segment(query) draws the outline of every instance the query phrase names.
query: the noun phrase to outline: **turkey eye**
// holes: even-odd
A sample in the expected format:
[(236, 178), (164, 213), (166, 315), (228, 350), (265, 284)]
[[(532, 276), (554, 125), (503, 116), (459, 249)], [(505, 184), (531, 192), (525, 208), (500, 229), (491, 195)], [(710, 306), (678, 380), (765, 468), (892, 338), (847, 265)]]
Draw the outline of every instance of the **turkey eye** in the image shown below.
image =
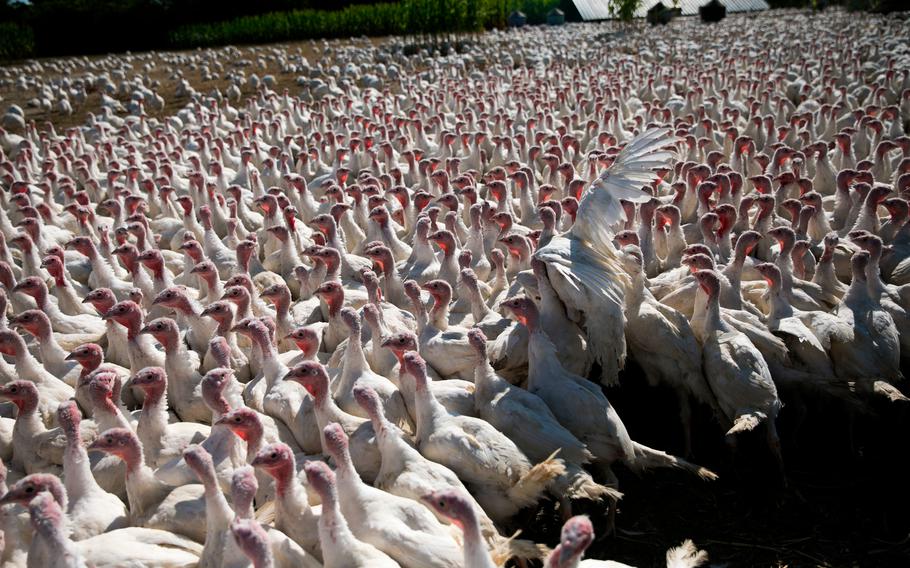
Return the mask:
[(29, 486), (25, 488), (25, 492), (28, 493), (32, 493), (34, 492), (34, 488), (30, 486)]
[(446, 505), (444, 501), (440, 500), (438, 503), (438, 506), (441, 508), (445, 508)]
[(278, 457), (278, 456), (277, 452), (273, 452), (271, 455), (272, 460), (273, 459), (277, 459)]

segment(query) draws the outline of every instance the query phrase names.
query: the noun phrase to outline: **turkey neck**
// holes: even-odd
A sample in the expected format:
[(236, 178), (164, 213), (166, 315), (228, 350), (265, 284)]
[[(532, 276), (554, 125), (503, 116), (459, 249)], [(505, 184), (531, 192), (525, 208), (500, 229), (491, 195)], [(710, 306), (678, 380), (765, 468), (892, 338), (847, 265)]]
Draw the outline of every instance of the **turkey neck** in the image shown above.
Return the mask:
[(289, 312), (291, 299), (288, 291), (284, 290), (278, 294), (278, 296), (273, 299), (276, 313), (276, 321), (289, 321)]
[(284, 464), (274, 475), (276, 492), (276, 526), (286, 528), (299, 523), (302, 517), (307, 517), (312, 514), (305, 491), (296, 481), (296, 477), (293, 463)]
[(480, 322), (489, 315), (492, 311), (484, 302), (478, 287), (476, 285), (468, 286), (470, 295), (470, 301), (472, 316), (475, 322)]
[(155, 467), (168, 426), (167, 395), (164, 387), (156, 385), (153, 389), (145, 389), (145, 395), (136, 430), (138, 436), (145, 450), (145, 463), (151, 467)]
[(204, 494), (206, 514), (206, 528), (208, 536), (206, 540), (203, 556), (205, 555), (211, 541), (216, 546), (223, 545), (228, 543), (219, 542), (221, 535), (216, 534), (217, 532), (228, 531), (234, 514), (218, 484), (214, 467), (211, 463), (206, 463), (201, 471), (194, 471), (204, 488)]
[(478, 355), (478, 359), (475, 368), (474, 377), (475, 393), (475, 406), (481, 401), (485, 401), (490, 400), (495, 393), (502, 391), (504, 386), (490, 364), (485, 349), (484, 352)]
[(668, 251), (666, 261), (667, 265), (674, 268), (679, 266), (681, 261), (682, 255), (684, 250), (687, 245), (684, 233), (679, 223), (672, 222), (667, 233)]
[(162, 502), (171, 489), (156, 479), (152, 470), (144, 461), (142, 448), (140, 442), (136, 439), (134, 448), (121, 458), (126, 464), (126, 488), (131, 518), (134, 524), (141, 524), (147, 514)]
[(783, 292), (781, 285), (779, 281), (775, 281), (773, 284), (769, 284), (770, 312), (767, 319), (769, 324), (778, 322), (782, 319), (795, 316), (794, 310)]
[[(333, 484), (330, 489), (321, 493), (322, 504), (321, 515), (318, 525), (320, 536), (320, 541), (331, 545), (323, 548), (323, 556), (330, 556), (340, 555), (347, 556), (356, 540), (341, 512), (335, 488)], [(337, 558), (338, 565), (344, 565), (343, 558)]]
[(414, 310), (415, 319), (417, 320), (417, 326), (418, 334), (422, 334), (429, 322), (429, 320), (425, 305), (418, 295), (416, 299), (412, 298), (412, 306)]
[[(13, 447), (27, 448), (33, 446), (35, 438), (48, 431), (37, 410), (38, 402), (37, 397), (16, 404), (18, 410), (16, 419), (13, 428)], [(24, 469), (24, 456), (14, 456), (13, 463), (26, 473), (35, 473)]]
[(131, 342), (138, 342), (142, 325), (141, 315), (131, 314), (127, 318), (125, 323), (117, 322), (125, 327), (127, 331), (127, 339)]
[(261, 423), (257, 427), (246, 432), (246, 437), (244, 438), (247, 448), (247, 463), (251, 462), (259, 452), (263, 445), (264, 430)]
[(852, 280), (848, 289), (843, 298), (843, 304), (855, 311), (869, 311), (871, 302), (868, 283), (864, 274), (857, 274), (854, 272)]
[(47, 384), (43, 367), (26, 348), (24, 342), (21, 342), (14, 357), (14, 364), (17, 376), (22, 377), (28, 377), (28, 379), (38, 385)]
[(880, 275), (879, 262), (882, 250), (878, 249), (872, 251), (866, 268), (865, 273), (869, 291), (871, 297), (880, 299), (882, 295), (888, 295), (887, 289)]
[(86, 495), (101, 490), (92, 473), (88, 454), (83, 444), (79, 423), (62, 425), (61, 426), (66, 436), (67, 445), (64, 454), (64, 486), (71, 501), (77, 501)]
[(92, 398), (94, 409), (93, 419), (97, 422), (99, 433), (114, 428), (124, 428), (132, 430), (132, 427), (122, 413), (120, 409), (114, 402), (111, 397), (105, 396), (102, 397), (94, 396)]
[[(359, 324), (355, 329), (352, 329), (349, 335), (348, 344), (345, 353), (340, 380), (336, 386), (335, 390), (337, 393), (346, 395), (350, 393), (356, 379), (363, 375), (368, 366), (362, 344), (362, 328)], [(380, 337), (378, 334), (373, 337)]]
[(450, 247), (448, 245), (444, 250), (443, 259), (440, 261), (439, 278), (449, 281), (449, 277), (453, 278), (457, 278), (460, 270), (457, 262), (456, 253), (456, 246), (453, 242)]
[(717, 332), (726, 332), (730, 330), (721, 318), (719, 298), (717, 293), (707, 297), (704, 314), (704, 337)]
[(425, 228), (419, 228), (415, 235), (412, 251), (412, 256), (417, 264), (421, 264), (426, 265), (432, 263), (435, 258), (435, 253), (427, 238), (428, 230), (428, 226), (424, 225)]
[(36, 305), (38, 309), (48, 314), (51, 308), (51, 307), (48, 301), (48, 291), (45, 285), (40, 285), (37, 290), (34, 296), (34, 300)]
[(429, 323), (434, 327), (440, 331), (446, 331), (449, 326), (449, 321), (450, 299), (443, 296), (434, 297), (434, 304), (430, 313), (430, 319)]
[(46, 368), (59, 369), (67, 367), (69, 362), (65, 361), (67, 354), (60, 346), (53, 336), (49, 325), (47, 326), (42, 325), (37, 336), (38, 344), (41, 360), (43, 361)]
[(812, 281), (818, 284), (827, 292), (840, 284), (835, 273), (833, 260), (834, 252), (832, 247), (830, 254), (827, 250), (823, 253), (816, 266), (816, 271)]
[(376, 438), (378, 447), (382, 458), (379, 472), (377, 476), (377, 482), (385, 477), (396, 478), (398, 474), (404, 470), (409, 457), (408, 453), (417, 451), (403, 439), (400, 430), (389, 422), (384, 416), (380, 416), (373, 420), (374, 429), (377, 433)]
[(464, 537), (463, 544), (465, 565), (474, 568), (494, 568), (495, 566), (491, 560), (481, 533), (479, 524), (476, 518), (476, 513), (472, 512), (469, 518), (464, 520), (464, 522), (457, 523), (462, 529)]
[(277, 356), (275, 348), (268, 335), (268, 331), (264, 327), (260, 329), (254, 329), (251, 338), (261, 348), (263, 373), (266, 379), (270, 390), (282, 378), (286, 371)]
[(545, 385), (549, 378), (565, 372), (555, 367), (561, 367), (557, 355), (557, 349), (545, 332), (541, 329), (536, 321), (528, 322), (529, 336), (528, 390), (532, 392)]
[(791, 254), (793, 247), (793, 242), (788, 241), (787, 245), (782, 243), (780, 252), (775, 262), (781, 273), (781, 285), (783, 290), (788, 291), (792, 289), (793, 281), (793, 264)]
[(73, 542), (66, 536), (68, 532), (65, 521), (65, 515), (61, 514), (60, 518), (55, 520), (43, 519), (37, 521), (32, 517), (32, 526), (35, 530), (35, 541), (31, 546), (29, 555), (31, 558), (31, 551), (43, 549), (46, 559), (54, 559), (54, 566), (64, 566), (68, 568), (82, 568), (86, 565), (78, 553)]
[(345, 244), (341, 241), (336, 223), (327, 223), (325, 236), (327, 244), (341, 253), (341, 251), (346, 250)]
[(731, 288), (731, 293), (727, 295), (727, 299), (730, 303), (725, 307), (738, 310), (742, 310), (741, 279), (741, 275), (746, 255), (737, 251), (732, 261), (722, 270), (722, 275), (726, 277), (730, 284)]
[(167, 340), (167, 344), (163, 344), (165, 351), (165, 366), (168, 377), (168, 396), (174, 396), (174, 383), (182, 376), (188, 375), (192, 376), (196, 371), (191, 364), (188, 350), (185, 344), (181, 339), (178, 333), (173, 333)]
[(416, 387), (414, 392), (416, 411), (416, 438), (419, 440), (426, 440), (433, 432), (437, 430), (436, 426), (438, 421), (449, 413), (445, 409), (436, 399), (430, 388), (427, 377), (425, 375), (422, 379), (410, 378), (416, 382)]
[(646, 293), (646, 278), (643, 273), (639, 272), (640, 273), (632, 275), (631, 281), (631, 285), (627, 291), (626, 301), (627, 307), (627, 312), (636, 312), (638, 307), (643, 303)]
[(291, 269), (300, 263), (299, 258), (299, 254), (293, 238), (289, 234), (288, 237), (281, 242), (280, 255), (280, 264), (282, 269), (288, 268)]
[(251, 491), (252, 486), (246, 487), (239, 487), (232, 481), (231, 495), (232, 495), (233, 508), (237, 518), (246, 519), (252, 519), (254, 515), (253, 503), (255, 498), (255, 491)]
[(173, 286), (173, 281), (171, 273), (166, 267), (163, 260), (157, 261), (146, 267), (153, 273), (153, 281), (156, 286), (156, 290), (161, 290)]

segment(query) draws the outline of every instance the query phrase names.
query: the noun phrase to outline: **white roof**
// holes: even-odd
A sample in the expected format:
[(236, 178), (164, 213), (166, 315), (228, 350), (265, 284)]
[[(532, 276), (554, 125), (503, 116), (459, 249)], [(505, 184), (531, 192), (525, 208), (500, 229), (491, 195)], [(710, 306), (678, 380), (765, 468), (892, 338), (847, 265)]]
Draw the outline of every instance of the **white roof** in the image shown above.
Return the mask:
[[(611, 19), (610, 0), (572, 0), (584, 20), (592, 20)], [(721, 0), (729, 13), (740, 12), (766, 10), (770, 8), (766, 0)], [(697, 15), (699, 7), (706, 4), (709, 0), (680, 0), (678, 6), (682, 11), (682, 15)], [(643, 0), (641, 5), (635, 13), (635, 17), (644, 17), (649, 9), (661, 0)], [(672, 8), (672, 0), (667, 0), (662, 3)]]

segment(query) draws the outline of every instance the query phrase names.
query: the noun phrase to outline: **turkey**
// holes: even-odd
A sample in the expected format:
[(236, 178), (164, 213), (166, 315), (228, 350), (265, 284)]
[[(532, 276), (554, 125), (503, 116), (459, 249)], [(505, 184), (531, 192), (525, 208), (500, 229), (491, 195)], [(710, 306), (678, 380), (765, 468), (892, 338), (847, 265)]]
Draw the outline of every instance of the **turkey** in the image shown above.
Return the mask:
[(415, 402), (417, 447), (425, 457), (449, 467), (473, 490), (479, 501), (495, 520), (506, 520), (523, 507), (534, 504), (554, 478), (566, 472), (563, 462), (550, 456), (534, 465), (509, 438), (481, 418), (451, 415), (435, 398), (428, 386), (425, 363), (416, 352), (404, 354), (404, 369), (416, 382)]
[[(31, 58), (13, 56), (0, 72), (0, 324), (0, 493), (0, 568), (28, 566), (396, 566), (420, 568), (504, 565), (615, 566), (606, 556), (650, 566), (667, 551), (627, 541), (631, 531), (645, 529), (652, 545), (685, 539), (678, 527), (698, 518), (698, 537), (724, 544), (740, 523), (718, 523), (714, 510), (761, 485), (760, 498), (792, 516), (794, 494), (825, 514), (830, 460), (894, 487), (900, 436), (910, 352), (910, 94), (905, 17), (839, 9), (735, 15), (707, 28), (694, 18), (675, 19), (668, 31), (624, 25), (619, 44), (606, 24), (576, 23), (452, 34), (442, 43), (387, 31), (415, 2), (359, 7), (326, 15), (338, 40)], [(92, 41), (214, 42), (232, 34), (229, 12), (207, 14), (225, 24), (187, 21), (178, 2), (156, 3), (155, 34), (141, 34), (132, 1)], [(861, 535), (892, 542), (898, 500), (858, 499)], [(452, 3), (436, 32), (464, 23), (503, 26), (508, 18), (485, 2)], [(844, 536), (822, 522), (805, 555), (832, 564), (823, 551)], [(2, 29), (32, 26), (38, 3), (3, 12)], [(802, 551), (778, 547), (753, 563), (804, 564)], [(675, 568), (705, 561), (688, 541), (666, 556)], [(597, 545), (584, 513), (621, 537)], [(35, 29), (36, 54), (46, 53), (50, 28)], [(715, 544), (732, 566), (748, 551)], [(541, 17), (530, 1), (514, 1), (510, 8)], [(773, 507), (746, 508), (759, 522)]]
[[(529, 356), (528, 390), (541, 398), (563, 425), (588, 447), (609, 480), (615, 482), (615, 475), (609, 467), (614, 461), (622, 461), (633, 468), (673, 467), (690, 471), (703, 479), (715, 479), (716, 475), (709, 470), (633, 441), (621, 419), (599, 387), (592, 382), (566, 371), (556, 357), (555, 347), (539, 324), (539, 311), (529, 298), (518, 297), (504, 302), (503, 306), (514, 313), (519, 320), (530, 331)], [(568, 393), (575, 404), (571, 407), (560, 402)]]
[[(570, 519), (564, 524), (561, 532), (559, 545), (552, 551), (545, 564), (545, 568), (629, 568), (628, 565), (612, 561), (588, 560), (582, 560), (584, 553), (594, 540), (593, 527), (590, 520), (584, 516), (577, 516)], [(666, 554), (666, 568), (696, 568), (704, 564), (708, 558), (707, 553), (697, 549), (692, 541), (687, 540), (681, 546), (668, 550)]]
[(720, 316), (719, 300), (720, 284), (716, 271), (702, 270), (695, 273), (696, 280), (708, 297), (705, 315), (705, 325), (700, 338), (706, 375), (729, 427), (727, 431), (728, 436), (754, 429), (765, 422), (769, 447), (778, 463), (781, 477), (784, 473), (776, 420), (782, 405), (767, 363), (752, 342), (743, 334), (727, 325)]
[(113, 568), (127, 566), (143, 566), (151, 568), (180, 567), (188, 568), (198, 564), (201, 546), (187, 539), (162, 531), (133, 528), (127, 528), (111, 531), (83, 541), (73, 542), (68, 535), (68, 528), (62, 507), (50, 492), (42, 491), (28, 498), (28, 508), (36, 536), (47, 549), (50, 561), (47, 565), (57, 568), (78, 568), (88, 566), (103, 568)]
[[(462, 554), (451, 530), (437, 521), (434, 515), (422, 505), (409, 499), (392, 495), (363, 483), (352, 464), (345, 433), (338, 424), (328, 424), (323, 431), (324, 442), (330, 456), (336, 463), (336, 477), (339, 494), (339, 506), (353, 533), (358, 540), (370, 544), (404, 566), (424, 566), (428, 568), (461, 566)], [(373, 511), (382, 511), (378, 516)]]
[(171, 488), (156, 480), (151, 469), (145, 464), (141, 443), (134, 433), (124, 428), (114, 428), (101, 433), (88, 447), (89, 450), (102, 451), (120, 458), (126, 465), (126, 485), (130, 509), (130, 520), (132, 524), (174, 532), (201, 543), (205, 541), (205, 511), (202, 485), (186, 485), (176, 488)]
[(322, 462), (315, 461), (305, 464), (305, 471), (308, 482), (319, 495), (322, 502), (322, 511), (319, 521), (319, 530), (320, 540), (327, 544), (323, 549), (323, 567), (328, 568), (388, 568), (399, 567), (398, 563), (384, 553), (367, 543), (357, 540), (345, 521), (339, 505), (334, 473)]
[(656, 177), (654, 169), (666, 167), (675, 155), (675, 151), (666, 150), (677, 142), (668, 129), (651, 129), (626, 145), (609, 168), (582, 195), (573, 225), (566, 234), (556, 236), (545, 246), (534, 252), (534, 258), (545, 262), (550, 283), (566, 307), (570, 319), (585, 325), (591, 349), (602, 368), (602, 381), (609, 385), (615, 383), (624, 364), (626, 353), (624, 333), (623, 295), (629, 284), (612, 243), (611, 225), (621, 220), (627, 220), (619, 201), (646, 202), (651, 196), (640, 191), (639, 187), (652, 183)]

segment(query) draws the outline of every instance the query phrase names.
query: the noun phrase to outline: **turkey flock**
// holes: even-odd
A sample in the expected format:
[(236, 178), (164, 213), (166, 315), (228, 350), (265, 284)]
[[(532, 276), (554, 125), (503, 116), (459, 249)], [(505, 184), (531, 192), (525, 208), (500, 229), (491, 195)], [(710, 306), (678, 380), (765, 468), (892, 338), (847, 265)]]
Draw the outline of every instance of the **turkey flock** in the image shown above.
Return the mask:
[[(907, 404), (901, 369), (910, 359), (910, 39), (901, 21), (834, 11), (819, 15), (791, 12), (734, 17), (712, 27), (687, 19), (661, 29), (635, 27), (613, 36), (597, 24), (472, 35), (465, 49), (405, 54), (405, 38), (315, 46), (315, 62), (281, 45), (29, 62), (0, 69), (1, 84), (64, 114), (92, 111), (84, 126), (61, 129), (27, 120), (29, 111), (10, 105), (0, 138), (0, 567), (319, 567), (485, 568), (504, 564), (556, 568), (626, 565), (582, 558), (595, 537), (591, 520), (572, 511), (581, 503), (599, 503), (614, 526), (624, 473), (671, 467), (698, 484), (717, 478), (692, 455), (691, 437), (718, 437), (732, 446), (750, 430), (781, 486), (788, 478), (776, 422), (780, 413), (806, 414), (818, 404), (837, 407), (844, 417)], [(633, 359), (647, 382), (676, 392), (678, 415), (654, 418), (686, 442), (672, 452), (637, 442), (608, 398)], [(534, 542), (517, 533), (528, 514), (549, 502), (565, 521), (558, 542)], [(689, 540), (667, 552), (668, 567), (697, 567), (708, 557)], [(198, 92), (184, 76), (191, 69), (229, 86)], [(696, 409), (712, 414), (716, 428), (692, 430)], [(175, 87), (187, 104), (166, 109), (163, 88)], [(251, 72), (274, 67), (283, 79)]]

